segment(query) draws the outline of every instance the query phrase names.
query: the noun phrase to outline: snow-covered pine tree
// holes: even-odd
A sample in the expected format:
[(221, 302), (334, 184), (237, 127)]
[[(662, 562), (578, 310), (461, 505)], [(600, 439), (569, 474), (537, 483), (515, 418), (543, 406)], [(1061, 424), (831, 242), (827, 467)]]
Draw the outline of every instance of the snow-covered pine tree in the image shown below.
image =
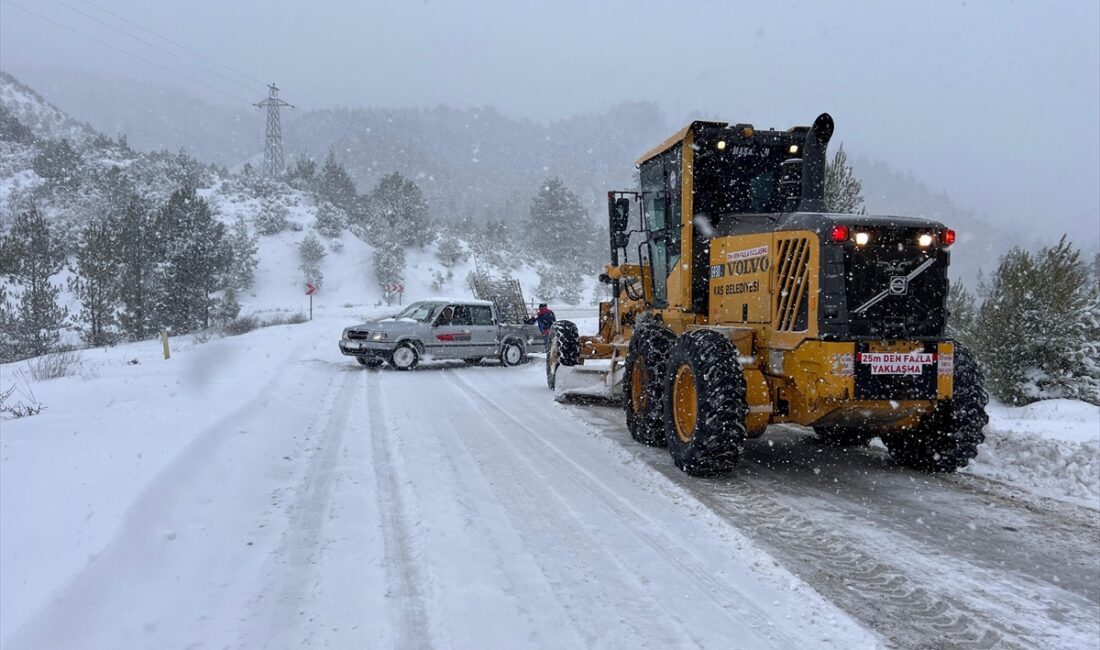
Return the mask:
[(406, 261), (403, 247), (396, 242), (381, 242), (375, 248), (375, 253), (373, 262), (374, 272), (378, 283), (382, 285), (397, 283), (402, 283), (404, 279)]
[(1022, 390), (1025, 371), (1037, 362), (1033, 339), (1036, 333), (1031, 330), (1029, 303), (1034, 298), (1032, 291), (1038, 287), (1035, 261), (1030, 253), (1020, 248), (1014, 248), (1000, 258), (998, 267), (982, 290), (985, 299), (978, 311), (973, 332), (977, 355), (985, 373), (987, 390), (1000, 400), (1012, 404), (1025, 402)]
[(243, 215), (238, 215), (228, 239), (228, 244), (231, 251), (229, 265), (227, 270), (226, 285), (236, 291), (241, 291), (251, 287), (254, 281), (255, 270), (258, 263), (258, 256), (257, 237), (249, 232), (247, 224), (244, 219)]
[(237, 291), (232, 287), (228, 287), (223, 290), (221, 295), (214, 300), (211, 316), (212, 320), (218, 324), (223, 325), (238, 317), (241, 309), (238, 299)]
[(316, 184), (316, 192), (319, 202), (327, 201), (341, 207), (346, 211), (350, 211), (354, 206), (357, 196), (357, 191), (353, 181), (343, 166), (337, 162), (334, 151), (330, 149), (323, 166), (318, 176)]
[(531, 202), (527, 227), (531, 254), (557, 264), (574, 264), (587, 259), (594, 228), (589, 221), (587, 214), (576, 195), (566, 187), (560, 178), (554, 177), (546, 179)]
[(206, 201), (199, 197), (193, 187), (185, 187), (174, 192), (167, 202), (158, 212), (156, 222), (164, 255), (158, 270), (159, 284), (157, 311), (163, 324), (177, 332), (186, 332), (210, 326), (213, 293), (223, 288), (223, 280), (230, 261), (230, 253), (225, 234), (225, 226), (214, 217)]
[(154, 221), (153, 210), (136, 194), (130, 196), (125, 210), (112, 217), (118, 266), (118, 291), (122, 309), (118, 317), (122, 330), (132, 340), (142, 340), (155, 334), (159, 326), (155, 317), (155, 298), (157, 294), (156, 271), (161, 248)]
[(536, 295), (540, 300), (548, 302), (557, 301), (578, 305), (582, 297), (582, 276), (576, 265), (564, 265), (548, 263), (539, 265), (538, 272), (540, 282), (535, 291)]
[(415, 182), (404, 177), (400, 173), (394, 172), (383, 177), (367, 197), (366, 229), (373, 243), (381, 242), (395, 244), (403, 247), (414, 246), (423, 246), (434, 240), (436, 234), (430, 221), (429, 208), (421, 190)]
[(989, 391), (1005, 403), (1023, 404), (1039, 399), (1066, 397), (1097, 401), (1096, 388), (1100, 383), (1095, 352), (1098, 346), (1100, 307), (1095, 304), (1097, 290), (1078, 251), (1064, 237), (1056, 246), (1042, 249), (1036, 256), (1016, 247), (1003, 257), (985, 292), (986, 298), (978, 311), (972, 334), (978, 356), (985, 369)]
[(53, 188), (71, 188), (79, 185), (82, 175), (83, 162), (80, 153), (65, 139), (47, 141), (39, 150), (33, 161), (33, 169), (37, 175), (45, 180), (48, 187)]
[(1080, 252), (1063, 235), (1057, 245), (1042, 249), (1037, 257), (1040, 287), (1034, 294), (1036, 298), (1031, 306), (1032, 320), (1038, 333), (1036, 341), (1040, 363), (1028, 373), (1029, 380), (1024, 387), (1025, 396), (1034, 399), (1059, 398), (1085, 399), (1097, 403), (1096, 388), (1100, 381), (1095, 367), (1100, 340), (1096, 336), (1100, 332), (1094, 324), (1097, 316), (1095, 303), (1097, 291), (1087, 264), (1080, 258)]
[(304, 281), (313, 285), (319, 289), (323, 283), (323, 274), (320, 268), (321, 263), (326, 254), (325, 248), (313, 233), (309, 233), (298, 246), (298, 252), (300, 260), (300, 268), (304, 276)]
[(339, 237), (348, 225), (348, 216), (346, 211), (329, 201), (322, 201), (317, 207), (317, 211), (315, 223), (316, 230), (324, 237), (331, 238), (335, 238)]
[(865, 214), (864, 199), (862, 195), (862, 183), (855, 175), (847, 160), (847, 156), (842, 144), (834, 155), (833, 160), (826, 163), (825, 194), (825, 200), (828, 211), (833, 213), (850, 214)]
[(8, 270), (8, 278), (22, 287), (22, 293), (15, 308), (11, 343), (16, 359), (43, 355), (57, 350), (60, 342), (60, 332), (66, 325), (69, 311), (57, 303), (61, 289), (50, 282), (50, 278), (62, 270), (65, 258), (64, 251), (45, 218), (33, 206), (27, 211), (21, 212), (16, 218), (5, 240), (4, 248), (13, 256), (15, 261)]
[(14, 308), (9, 300), (6, 286), (0, 282), (0, 363), (7, 363), (17, 360), (15, 341), (15, 326), (16, 320)]
[(260, 210), (256, 215), (254, 221), (257, 232), (261, 235), (274, 235), (287, 229), (289, 225), (289, 211), (284, 204), (268, 197), (260, 202)]
[(116, 338), (117, 311), (119, 306), (119, 264), (115, 250), (114, 228), (108, 219), (98, 219), (89, 224), (82, 230), (81, 239), (75, 250), (74, 275), (68, 279), (68, 287), (81, 304), (78, 320), (82, 338), (88, 344), (96, 347), (111, 344)]
[(0, 141), (28, 144), (32, 143), (34, 139), (34, 134), (32, 130), (21, 123), (12, 113), (2, 106), (0, 106)]
[(950, 287), (946, 303), (948, 314), (946, 329), (947, 336), (960, 342), (965, 346), (971, 347), (971, 338), (976, 316), (975, 298), (965, 287), (961, 282), (953, 282)]
[(315, 185), (317, 180), (317, 164), (309, 155), (301, 154), (296, 157), (293, 164), (289, 168), (286, 177), (286, 183), (296, 189), (303, 191), (316, 191)]

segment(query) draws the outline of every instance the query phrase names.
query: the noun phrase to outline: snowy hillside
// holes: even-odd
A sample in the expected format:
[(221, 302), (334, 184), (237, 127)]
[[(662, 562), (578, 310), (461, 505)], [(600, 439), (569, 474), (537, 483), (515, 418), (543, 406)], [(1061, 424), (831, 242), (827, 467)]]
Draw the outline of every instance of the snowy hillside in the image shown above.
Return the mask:
[[(275, 199), (287, 208), (291, 225), (289, 229), (276, 235), (260, 236), (258, 242), (258, 264), (255, 285), (240, 297), (242, 313), (265, 316), (307, 311), (309, 299), (304, 295), (306, 279), (299, 267), (298, 247), (304, 236), (313, 231), (317, 208), (305, 193), (293, 189)], [(324, 239), (327, 254), (320, 266), (325, 280), (314, 297), (314, 310), (324, 311), (339, 308), (378, 308), (386, 305), (386, 296), (374, 273), (375, 248), (346, 230), (336, 239)], [(404, 303), (430, 296), (473, 297), (467, 277), (478, 269), (469, 244), (461, 239), (455, 242), (464, 253), (459, 261), (447, 266), (439, 259), (438, 251), (442, 238), (423, 248), (412, 248), (406, 251), (407, 276), (404, 295), (400, 298)], [(226, 191), (224, 181), (200, 192), (210, 203), (218, 217), (228, 224), (241, 214), (251, 224), (270, 203)], [(536, 269), (526, 265), (507, 272), (520, 281), (528, 301), (536, 300), (534, 289), (540, 284)], [(595, 290), (595, 278), (588, 278), (583, 296), (591, 296)], [(392, 309), (397, 309), (396, 297), (392, 299)], [(489, 269), (497, 274), (502, 272), (498, 269)]]
[(65, 138), (78, 141), (86, 140), (94, 135), (92, 128), (86, 124), (75, 120), (51, 104), (32, 89), (20, 82), (7, 72), (0, 70), (0, 105), (25, 126), (30, 128), (36, 137), (42, 139), (58, 139)]
[[(322, 231), (319, 221), (317, 185), (303, 180), (296, 186), (260, 178), (243, 169), (237, 175), (204, 164), (182, 153), (134, 151), (123, 138), (115, 140), (92, 133), (69, 144), (49, 137), (76, 123), (7, 74), (0, 81), (0, 94), (7, 117), (5, 134), (0, 140), (0, 235), (8, 229), (15, 216), (35, 207), (46, 219), (67, 250), (74, 251), (86, 225), (118, 213), (130, 196), (139, 197), (154, 214), (176, 190), (190, 186), (209, 204), (214, 217), (231, 229), (240, 217), (256, 240), (257, 281), (239, 296), (243, 315), (302, 313), (304, 284), (311, 279), (302, 272), (298, 247), (308, 236), (319, 237), (326, 255), (316, 266), (325, 280), (315, 298), (317, 303), (380, 305), (385, 297), (374, 259), (379, 242), (360, 227), (349, 229), (345, 212), (342, 225)], [(540, 279), (534, 260), (522, 260), (519, 253), (506, 252), (475, 258), (475, 247), (459, 228), (451, 228), (444, 233), (426, 232), (403, 253), (405, 262), (393, 271), (406, 287), (402, 301), (448, 293), (458, 297), (469, 296), (468, 275), (476, 269), (495, 275), (507, 274), (520, 280), (529, 301), (535, 301)], [(63, 269), (51, 281), (61, 289), (60, 301), (75, 318), (83, 306), (72, 296), (65, 280), (72, 275)], [(594, 293), (594, 278), (580, 278), (573, 301), (590, 302)], [(259, 225), (261, 220), (270, 221), (275, 213), (284, 221), (275, 227)], [(450, 249), (444, 264), (437, 247), (446, 240)], [(74, 332), (62, 337), (69, 344), (78, 343)], [(355, 195), (344, 197), (344, 205), (357, 204)], [(37, 126), (27, 136), (23, 120)]]

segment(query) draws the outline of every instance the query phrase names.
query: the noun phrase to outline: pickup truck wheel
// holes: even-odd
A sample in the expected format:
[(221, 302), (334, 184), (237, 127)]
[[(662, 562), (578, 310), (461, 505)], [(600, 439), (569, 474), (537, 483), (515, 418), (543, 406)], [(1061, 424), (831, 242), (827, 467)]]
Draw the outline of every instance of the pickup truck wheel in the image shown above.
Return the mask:
[(526, 352), (521, 343), (513, 339), (504, 342), (501, 349), (500, 358), (502, 365), (507, 366), (516, 366), (522, 364), (526, 359)]
[(390, 365), (396, 369), (404, 371), (414, 368), (419, 362), (420, 356), (415, 347), (409, 343), (401, 343), (392, 353), (389, 360)]
[(379, 367), (383, 364), (383, 360), (373, 357), (367, 357), (359, 356), (355, 358), (359, 364), (366, 367), (371, 368), (375, 368)]

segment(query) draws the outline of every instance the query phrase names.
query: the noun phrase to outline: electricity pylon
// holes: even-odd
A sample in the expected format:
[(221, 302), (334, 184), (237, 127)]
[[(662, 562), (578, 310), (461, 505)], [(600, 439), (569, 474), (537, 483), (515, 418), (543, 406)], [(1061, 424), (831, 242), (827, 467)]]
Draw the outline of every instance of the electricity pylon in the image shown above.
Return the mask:
[(273, 83), (268, 85), (270, 95), (264, 100), (254, 105), (261, 108), (267, 108), (267, 120), (263, 169), (263, 175), (270, 177), (280, 176), (284, 168), (284, 160), (281, 131), (280, 107), (285, 106), (293, 108), (293, 106), (277, 97), (278, 87)]

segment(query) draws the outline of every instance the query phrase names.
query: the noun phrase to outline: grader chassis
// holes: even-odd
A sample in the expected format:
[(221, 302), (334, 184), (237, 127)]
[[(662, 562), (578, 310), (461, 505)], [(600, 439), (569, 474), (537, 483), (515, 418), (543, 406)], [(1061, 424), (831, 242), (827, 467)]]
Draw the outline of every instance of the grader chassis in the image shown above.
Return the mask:
[(612, 300), (601, 304), (598, 335), (581, 337), (571, 321), (556, 322), (547, 358), (547, 382), (553, 389), (559, 367), (609, 359), (606, 382), (621, 387), (627, 425), (637, 442), (667, 447), (677, 466), (692, 475), (727, 473), (740, 458), (745, 438), (761, 436), (770, 423), (795, 423), (813, 428), (823, 443), (844, 446), (864, 444), (879, 435), (898, 463), (923, 470), (949, 472), (966, 465), (982, 442), (987, 398), (979, 369), (966, 349), (945, 336), (947, 271), (954, 232), (938, 222), (915, 218), (828, 213), (824, 202), (825, 154), (833, 131), (833, 119), (824, 113), (809, 127), (762, 131), (748, 124), (695, 121), (639, 159), (640, 192), (609, 192), (610, 263), (601, 279), (612, 286)]

